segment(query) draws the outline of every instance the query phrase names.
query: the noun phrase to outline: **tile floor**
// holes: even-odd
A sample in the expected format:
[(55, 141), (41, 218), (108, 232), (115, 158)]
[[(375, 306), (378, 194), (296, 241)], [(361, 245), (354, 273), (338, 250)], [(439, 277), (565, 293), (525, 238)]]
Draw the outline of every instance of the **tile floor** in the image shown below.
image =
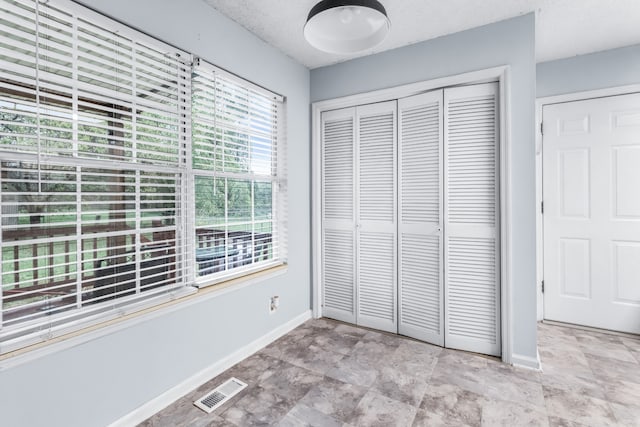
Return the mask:
[[(489, 357), (441, 348), (402, 337), (355, 327), (327, 319), (309, 321), (143, 422), (141, 426), (243, 426), (258, 425), (297, 426), (565, 426), (640, 426), (640, 340), (624, 337), (543, 324), (539, 325), (539, 349), (544, 372), (514, 368)], [(193, 401), (232, 376), (249, 383), (249, 387), (210, 415), (193, 406)]]

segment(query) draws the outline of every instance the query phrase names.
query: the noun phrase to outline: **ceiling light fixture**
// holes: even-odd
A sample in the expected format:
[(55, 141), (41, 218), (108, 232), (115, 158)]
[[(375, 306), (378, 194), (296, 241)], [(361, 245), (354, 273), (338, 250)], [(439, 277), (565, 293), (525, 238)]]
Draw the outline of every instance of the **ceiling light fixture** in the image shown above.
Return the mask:
[(386, 37), (390, 28), (390, 21), (382, 4), (375, 0), (322, 0), (313, 7), (309, 13), (304, 29), (304, 36), (311, 45), (320, 50), (331, 53), (342, 54), (355, 53), (372, 48), (382, 42)]

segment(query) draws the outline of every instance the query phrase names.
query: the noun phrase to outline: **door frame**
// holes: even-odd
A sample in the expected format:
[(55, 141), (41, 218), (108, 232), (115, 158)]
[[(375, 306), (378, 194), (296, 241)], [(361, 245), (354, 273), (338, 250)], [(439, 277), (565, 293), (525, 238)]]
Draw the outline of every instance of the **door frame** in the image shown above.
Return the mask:
[(510, 66), (507, 65), (384, 89), (316, 102), (312, 103), (312, 133), (311, 137), (312, 167), (312, 222), (311, 226), (312, 286), (311, 304), (314, 318), (322, 317), (322, 288), (322, 223), (321, 206), (322, 196), (321, 185), (322, 181), (321, 164), (321, 114), (325, 111), (402, 98), (433, 90), (454, 86), (494, 82), (499, 82), (499, 100), (500, 116), (499, 139), (500, 161), (499, 169), (500, 183), (500, 229), (501, 267), (500, 272), (502, 361), (509, 364), (515, 363), (537, 369), (537, 361), (529, 361), (513, 355), (512, 306), (511, 300), (512, 290), (512, 259), (511, 255), (512, 225), (510, 203), (512, 196), (511, 173), (511, 149)]
[(543, 108), (548, 105), (564, 103), (636, 93), (640, 93), (640, 84), (634, 84), (601, 89), (576, 92), (544, 97), (540, 97), (536, 99), (536, 148), (535, 152), (536, 172), (536, 271), (537, 305), (537, 320), (540, 321), (544, 320), (544, 296), (542, 290), (542, 283), (544, 279), (544, 226), (543, 215), (541, 207), (544, 199), (543, 188), (544, 169), (543, 164), (543, 148), (544, 148), (542, 127), (543, 115)]

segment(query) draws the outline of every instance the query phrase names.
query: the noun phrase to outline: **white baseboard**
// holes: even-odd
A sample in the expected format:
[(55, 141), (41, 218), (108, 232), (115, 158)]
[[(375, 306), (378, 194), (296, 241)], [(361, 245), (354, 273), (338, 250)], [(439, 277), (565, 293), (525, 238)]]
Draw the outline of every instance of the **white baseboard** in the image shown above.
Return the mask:
[(535, 358), (533, 357), (515, 354), (512, 355), (512, 364), (517, 367), (525, 368), (540, 371), (542, 370), (541, 365), (539, 353), (538, 352)]
[(134, 426), (140, 423), (196, 388), (264, 347), (297, 327), (311, 318), (312, 314), (311, 309), (305, 312), (243, 347), (226, 357), (199, 372), (167, 391), (148, 402), (111, 424), (110, 427), (123, 427)]

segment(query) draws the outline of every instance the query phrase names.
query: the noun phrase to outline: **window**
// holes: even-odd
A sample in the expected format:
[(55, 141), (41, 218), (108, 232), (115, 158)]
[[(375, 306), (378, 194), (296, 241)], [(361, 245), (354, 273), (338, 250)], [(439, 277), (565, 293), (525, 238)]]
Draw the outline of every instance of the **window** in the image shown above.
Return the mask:
[(0, 354), (61, 334), (95, 320), (113, 317), (195, 291), (190, 285), (208, 284), (283, 262), (286, 256), (284, 170), (278, 150), (282, 150), (278, 121), (282, 100), (262, 89), (209, 65), (193, 67), (191, 55), (158, 41), (67, 0), (1, 0), (3, 13), (0, 17), (0, 256)]
[(279, 134), (278, 120), (281, 113), (282, 99), (277, 96), (201, 61), (197, 60), (192, 80), (192, 169), (195, 192), (195, 214), (196, 246), (195, 251), (198, 283), (210, 283), (282, 261), (286, 255), (284, 214), (286, 202), (284, 187), (284, 156), (278, 155), (283, 149), (283, 141)]

